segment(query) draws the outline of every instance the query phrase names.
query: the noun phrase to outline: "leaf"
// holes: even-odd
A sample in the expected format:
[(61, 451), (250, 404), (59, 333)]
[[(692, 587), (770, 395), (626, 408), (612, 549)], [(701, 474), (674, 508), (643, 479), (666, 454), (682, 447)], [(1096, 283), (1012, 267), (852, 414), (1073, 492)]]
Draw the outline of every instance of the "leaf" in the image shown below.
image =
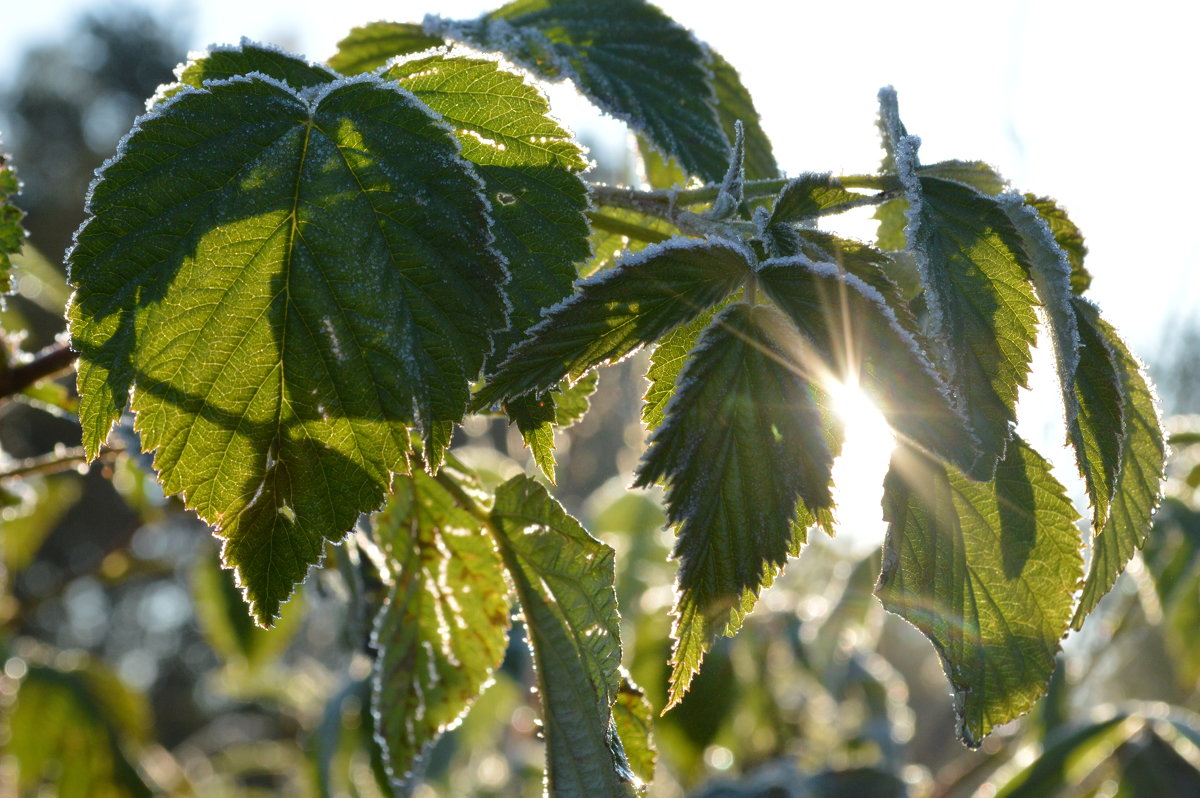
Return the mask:
[(862, 199), (863, 195), (850, 192), (843, 188), (840, 182), (829, 173), (815, 173), (807, 172), (789, 180), (780, 191), (771, 213), (770, 224), (775, 224), (802, 221), (816, 217), (826, 210), (845, 204), (858, 204)]
[(551, 796), (631, 796), (634, 779), (615, 731), (612, 709), (620, 688), (621, 647), (614, 581), (614, 551), (589, 535), (537, 482), (521, 474), (497, 488), (491, 519), (497, 543), (518, 595), (537, 671), (547, 749), (546, 789)]
[(648, 384), (643, 400), (641, 417), (648, 430), (654, 430), (662, 423), (666, 406), (675, 392), (675, 386), (689, 354), (694, 348), (702, 331), (707, 328), (716, 314), (725, 304), (721, 304), (708, 309), (689, 322), (674, 329), (660, 340), (652, 354), (646, 376)]
[(744, 85), (736, 69), (718, 53), (709, 49), (712, 84), (716, 99), (717, 113), (726, 136), (731, 142), (735, 137), (735, 121), (741, 121), (745, 131), (745, 155), (744, 160), (745, 176), (746, 180), (755, 180), (777, 178), (779, 174), (771, 143), (761, 125), (761, 121), (750, 94)]
[(1120, 448), (1121, 463), (1107, 519), (1102, 529), (1094, 535), (1088, 572), (1072, 624), (1076, 630), (1109, 590), (1134, 553), (1144, 545), (1154, 513), (1162, 497), (1166, 453), (1157, 404), (1141, 364), (1126, 347), (1112, 327), (1102, 319), (1094, 306), (1083, 300), (1075, 300), (1081, 330), (1086, 330), (1085, 342), (1093, 335), (1100, 338), (1111, 354), (1118, 375), (1124, 425)]
[(793, 550), (798, 505), (808, 515), (831, 507), (830, 478), (833, 456), (828, 449), (808, 370), (795, 354), (805, 346), (786, 318), (771, 308), (738, 303), (725, 308), (706, 329), (682, 372), (675, 392), (638, 468), (635, 486), (649, 486), (664, 480), (668, 520), (677, 528), (677, 541), (673, 556), (680, 561), (669, 708), (680, 701), (713, 638), (724, 630), (731, 635), (765, 583), (769, 584)]
[(477, 697), (490, 683), (505, 654), (509, 627), (509, 590), (495, 543), (485, 530), (485, 521), (459, 506), (454, 491), (479, 494), (475, 478), (451, 460), (436, 478), (419, 471), (397, 480), (394, 493), (386, 508), (374, 518), (373, 533), (382, 555), (382, 565), (391, 582), (387, 598), (375, 620), (371, 643), (379, 653), (373, 666), (371, 702), (385, 765), (394, 782), (399, 783), (410, 777), (415, 762), (443, 732), (457, 725)]
[(1112, 751), (1144, 727), (1144, 722), (1141, 718), (1122, 713), (1098, 722), (1090, 723), (1071, 731), (1053, 742), (1030, 764), (1000, 786), (996, 798), (1050, 798), (1061, 795), (1085, 781), (1095, 767), (1112, 762)]
[(689, 177), (685, 170), (679, 165), (677, 160), (668, 156), (657, 150), (653, 144), (643, 136), (635, 134), (637, 148), (648, 185), (655, 189), (667, 189), (675, 187), (683, 187), (689, 185)]
[(721, 239), (699, 240), (677, 238), (626, 257), (615, 266), (577, 283), (574, 296), (547, 311), (475, 397), (474, 406), (479, 408), (532, 391), (548, 389), (567, 377), (574, 381), (596, 366), (616, 361), (692, 319), (736, 289), (750, 273), (752, 256), (741, 244)]
[(613, 707), (614, 721), (631, 769), (636, 777), (644, 784), (650, 784), (653, 780), (657, 758), (657, 753), (653, 740), (653, 712), (643, 690), (623, 671), (618, 695)]
[(604, 206), (594, 208), (588, 214), (592, 227), (591, 243), (593, 254), (589, 262), (579, 270), (580, 276), (587, 277), (596, 272), (614, 265), (617, 253), (623, 250), (634, 252), (644, 248), (646, 244), (660, 243), (669, 239), (677, 232), (675, 227), (666, 221), (633, 210)]
[(523, 395), (506, 402), (504, 408), (510, 422), (515, 422), (525, 444), (530, 450), (538, 467), (552, 484), (555, 480), (554, 427), (566, 428), (583, 415), (589, 407), (589, 397), (596, 390), (598, 374), (592, 372), (571, 386), (563, 385), (551, 392)]
[(1013, 437), (991, 483), (974, 482), (958, 471), (902, 445), (896, 449), (885, 483), (884, 508), (889, 525), (876, 592), (886, 608), (911, 622), (934, 643), (954, 692), (959, 738), (970, 748), (978, 747), (989, 731), (1029, 710), (1047, 689), (1082, 571), (1075, 510), (1052, 475), (1049, 464), (1018, 437)]
[(183, 86), (202, 88), (205, 81), (223, 81), (257, 72), (286, 83), (295, 90), (320, 85), (339, 78), (337, 73), (323, 65), (311, 64), (276, 47), (259, 43), (243, 38), (239, 46), (215, 46), (190, 60), (179, 72), (179, 83), (167, 89), (163, 97), (173, 96)]
[(568, 79), (601, 110), (629, 124), (635, 133), (645, 136), (663, 153), (678, 160), (685, 170), (709, 182), (719, 182), (728, 163), (729, 145), (716, 112), (706, 52), (689, 31), (643, 0), (613, 0), (600, 4), (584, 0), (516, 0), (474, 21), (454, 22), (430, 15), (424, 22), (425, 33), (465, 41), (487, 50), (498, 50), (546, 80)]
[(98, 794), (120, 798), (147, 797), (155, 794), (137, 770), (136, 745), (144, 740), (151, 725), (150, 709), (143, 696), (130, 690), (100, 665), (88, 662), (79, 668), (63, 669), (29, 661), (25, 674), (16, 687), (15, 703), (6, 708), (5, 759), (16, 766), (14, 794), (29, 795), (52, 794), (61, 798), (87, 798)]
[(383, 66), (394, 57), (422, 51), (444, 44), (442, 38), (427, 35), (419, 24), (377, 21), (366, 25), (352, 28), (349, 34), (338, 43), (335, 55), (329, 59), (329, 66), (341, 74), (350, 75), (373, 71)]
[(1053, 199), (1026, 193), (1025, 199), (1028, 204), (1036, 209), (1049, 226), (1056, 240), (1067, 256), (1071, 267), (1070, 281), (1072, 290), (1077, 294), (1083, 294), (1091, 283), (1092, 277), (1083, 265), (1087, 250), (1082, 233)]
[(27, 234), (21, 224), (24, 214), (14, 203), (14, 199), (20, 192), (21, 186), (11, 165), (9, 155), (0, 152), (0, 298), (14, 290), (11, 256), (21, 252)]
[(69, 311), (72, 346), (79, 354), (80, 414), (88, 456), (94, 456), (130, 396), (144, 448), (156, 451), (155, 464), (166, 493), (178, 493), (225, 541), (223, 561), (235, 569), (256, 621), (265, 625), (324, 550), (325, 540), (338, 540), (363, 512), (379, 507), (393, 473), (406, 471), (410, 424), (421, 428), (431, 446), (463, 415), (470, 387), (490, 346), (490, 330), (503, 325), (502, 268), (491, 249), (486, 208), (473, 173), (446, 130), (410, 95), (369, 75), (346, 79), (299, 93), (268, 77), (254, 74), (183, 91), (140, 120), (97, 180), (69, 262), (75, 293)]
[(965, 421), (954, 406), (947, 385), (913, 336), (904, 328), (878, 291), (852, 274), (840, 271), (835, 263), (815, 263), (802, 257), (764, 261), (757, 275), (766, 292), (816, 348), (821, 361), (805, 366), (811, 373), (831, 372), (834, 379), (859, 383), (897, 433), (969, 472), (977, 468), (978, 453), (965, 430)]
[(950, 160), (928, 165), (920, 166), (917, 171), (923, 176), (935, 177), (958, 182), (970, 186), (987, 195), (998, 195), (1004, 192), (1008, 187), (1007, 181), (986, 162)]
[(411, 91), (451, 126), (462, 145), (463, 157), (475, 164), (491, 206), (492, 229), (496, 247), (506, 260), (511, 280), (504, 286), (510, 303), (508, 328), (497, 333), (493, 356), (499, 361), (540, 317), (542, 310), (568, 297), (577, 274), (575, 265), (590, 257), (587, 187), (578, 175), (588, 167), (588, 160), (568, 132), (549, 116), (549, 106), (543, 94), (520, 76), (500, 68), (495, 61), (451, 56), (442, 53), (407, 59), (391, 66), (382, 75)]

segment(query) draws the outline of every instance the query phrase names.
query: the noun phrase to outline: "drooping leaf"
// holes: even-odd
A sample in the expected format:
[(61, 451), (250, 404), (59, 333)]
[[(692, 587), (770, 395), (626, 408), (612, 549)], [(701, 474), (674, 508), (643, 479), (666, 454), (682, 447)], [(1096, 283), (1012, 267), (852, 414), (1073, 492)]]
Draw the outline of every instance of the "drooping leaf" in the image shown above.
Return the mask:
[(420, 24), (377, 21), (366, 25), (353, 28), (345, 38), (338, 42), (337, 51), (329, 60), (329, 66), (341, 74), (350, 75), (373, 71), (383, 66), (393, 57), (419, 52), (443, 44), (443, 39), (425, 34)]
[(667, 516), (678, 531), (674, 557), (680, 562), (669, 707), (680, 700), (716, 634), (734, 631), (764, 585), (771, 582), (792, 550), (799, 505), (808, 515), (831, 507), (830, 474), (833, 459), (824, 435), (822, 419), (813, 399), (812, 375), (798, 355), (805, 346), (786, 318), (771, 308), (737, 303), (720, 312), (701, 336), (638, 469), (635, 486), (666, 482)]
[(433, 16), (425, 17), (425, 33), (468, 42), (483, 49), (503, 51), (512, 60), (549, 80), (569, 79), (601, 110), (629, 124), (634, 131), (647, 137), (662, 152), (677, 159), (684, 169), (708, 182), (719, 182), (727, 166), (729, 145), (717, 116), (706, 53), (689, 31), (643, 0), (610, 0), (602, 4), (581, 0), (516, 0), (474, 21), (454, 22)]
[(547, 750), (547, 793), (556, 796), (627, 796), (633, 793), (634, 779), (614, 725), (613, 705), (619, 695), (621, 650), (614, 580), (614, 550), (590, 536), (536, 481), (521, 475), (498, 487), (491, 516), (498, 547), (518, 595), (536, 667)]
[(673, 239), (621, 259), (616, 266), (577, 283), (575, 295), (549, 310), (476, 395), (474, 406), (478, 408), (532, 391), (549, 389), (565, 378), (575, 380), (597, 365), (614, 362), (690, 320), (731, 293), (750, 274), (752, 254), (739, 244), (728, 240)]
[(523, 395), (505, 403), (505, 411), (510, 421), (516, 423), (525, 444), (530, 450), (538, 467), (552, 484), (555, 480), (554, 433), (556, 428), (565, 429), (585, 414), (590, 404), (589, 398), (596, 389), (598, 374), (594, 372), (582, 378), (573, 385), (564, 385), (550, 392)]
[(1077, 629), (1111, 587), (1134, 553), (1144, 545), (1154, 513), (1162, 497), (1166, 451), (1156, 402), (1142, 366), (1121, 340), (1114, 329), (1102, 319), (1094, 306), (1079, 298), (1075, 303), (1081, 330), (1086, 331), (1085, 342), (1091, 337), (1099, 338), (1110, 352), (1118, 375), (1122, 409), (1123, 435), (1120, 444), (1120, 467), (1104, 527), (1093, 536), (1088, 574), (1072, 624)]
[(654, 430), (662, 423), (666, 406), (674, 394), (677, 381), (689, 354), (694, 348), (702, 331), (707, 328), (715, 315), (725, 304), (720, 304), (708, 309), (689, 322), (674, 329), (660, 340), (651, 356), (646, 378), (649, 384), (644, 395), (641, 416), (643, 422), (649, 430)]
[(69, 262), (75, 293), (69, 311), (73, 347), (80, 353), (78, 378), (85, 449), (93, 457), (131, 394), (139, 431), (168, 493), (176, 493), (225, 539), (224, 562), (235, 569), (257, 621), (267, 625), (329, 540), (339, 539), (361, 513), (378, 507), (393, 473), (406, 471), (410, 425), (419, 426), (431, 444), (463, 415), (470, 387), (490, 346), (490, 331), (503, 325), (502, 266), (492, 251), (486, 207), (470, 165), (457, 156), (457, 143), (412, 96), (370, 75), (347, 79), (299, 92), (267, 76), (251, 75), (185, 89), (141, 120), (97, 180)]
[(974, 482), (956, 470), (903, 445), (897, 447), (885, 482), (884, 509), (889, 525), (876, 593), (886, 608), (911, 622), (933, 642), (952, 686), (960, 740), (975, 748), (992, 729), (1028, 711), (1047, 689), (1061, 640), (1068, 627), (1074, 594), (1083, 571), (1074, 509), (1050, 471), (1049, 464), (1014, 435), (991, 483)]
[(491, 204), (492, 229), (496, 247), (506, 260), (511, 280), (504, 286), (510, 303), (508, 328), (497, 333), (494, 354), (497, 363), (541, 316), (541, 311), (567, 297), (577, 276), (576, 265), (590, 256), (587, 188), (579, 176), (589, 163), (568, 132), (549, 116), (549, 104), (539, 90), (491, 60), (434, 54), (405, 60), (390, 67), (381, 76), (397, 81), (440, 115), (451, 126), (462, 145), (463, 156), (475, 164)]
[(436, 478), (419, 471), (398, 479), (387, 507), (374, 518), (373, 531), (391, 582), (387, 598), (375, 621), (371, 641), (379, 653), (373, 667), (371, 700), (386, 767), (394, 781), (403, 782), (410, 774), (415, 760), (446, 730), (457, 725), (479, 694), (489, 685), (505, 654), (509, 625), (510, 599), (502, 563), (483, 520), (459, 506), (453, 491), (480, 492), (473, 476), (450, 460)]
[(116, 798), (148, 798), (155, 793), (136, 767), (137, 746), (145, 740), (151, 725), (150, 709), (144, 697), (124, 685), (113, 674), (96, 663), (86, 663), (83, 667), (64, 669), (30, 661), (6, 712), (5, 756), (16, 769), (13, 795), (52, 794), (61, 798), (87, 798), (98, 795)]
[(11, 292), (13, 288), (11, 256), (19, 253), (23, 247), (26, 234), (21, 224), (24, 214), (16, 205), (14, 201), (20, 190), (20, 183), (11, 165), (8, 155), (0, 152), (0, 297)]
[(735, 138), (734, 122), (740, 121), (745, 129), (745, 154), (744, 158), (745, 178), (749, 180), (771, 179), (780, 176), (770, 140), (762, 128), (760, 118), (750, 93), (744, 85), (736, 69), (718, 53), (709, 49), (713, 88), (715, 93), (718, 116), (727, 138), (731, 141)]
[(1092, 277), (1083, 265), (1087, 250), (1083, 235), (1079, 229), (1070, 219), (1067, 214), (1053, 199), (1026, 193), (1025, 199), (1028, 204), (1036, 209), (1049, 226), (1056, 240), (1067, 256), (1071, 267), (1070, 281), (1072, 290), (1077, 294), (1083, 294), (1091, 283)]
[(657, 757), (657, 752), (653, 739), (653, 712), (643, 690), (623, 671), (617, 699), (613, 706), (614, 721), (631, 769), (636, 777), (644, 784), (650, 784), (653, 780)]
[(820, 367), (832, 372), (833, 378), (859, 383), (898, 434), (970, 472), (976, 469), (979, 455), (965, 429), (965, 421), (955, 408), (946, 383), (912, 335), (901, 325), (880, 293), (856, 276), (839, 270), (836, 264), (816, 263), (802, 257), (764, 261), (758, 272), (759, 281), (770, 297), (814, 345), (821, 358)]

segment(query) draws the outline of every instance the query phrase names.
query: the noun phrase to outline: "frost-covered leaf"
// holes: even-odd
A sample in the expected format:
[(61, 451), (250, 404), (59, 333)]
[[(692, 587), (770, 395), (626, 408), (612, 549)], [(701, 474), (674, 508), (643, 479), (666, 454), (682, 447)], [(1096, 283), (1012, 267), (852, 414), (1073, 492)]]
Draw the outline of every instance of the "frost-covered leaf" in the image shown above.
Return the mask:
[(493, 356), (499, 360), (541, 316), (541, 311), (568, 296), (577, 274), (576, 265), (590, 256), (587, 188), (578, 175), (589, 163), (568, 132), (548, 116), (549, 106), (541, 91), (490, 60), (434, 54), (405, 60), (390, 67), (381, 76), (398, 82), (440, 115), (461, 141), (463, 156), (475, 164), (491, 204), (492, 229), (496, 248), (506, 259), (511, 277), (505, 288), (510, 304), (508, 328), (497, 333)]
[(330, 540), (339, 539), (362, 512), (378, 508), (393, 473), (406, 471), (410, 426), (419, 426), (432, 447), (464, 413), (470, 387), (491, 344), (490, 331), (503, 325), (502, 266), (492, 250), (485, 203), (470, 165), (458, 156), (458, 144), (413, 96), (372, 76), (361, 76), (298, 92), (267, 76), (251, 75), (185, 89), (140, 121), (96, 181), (69, 263), (75, 292), (69, 311), (73, 348), (80, 353), (78, 379), (85, 448), (93, 457), (129, 398), (145, 448), (157, 451), (155, 464), (166, 492), (179, 494), (225, 541), (223, 561), (236, 570), (256, 620), (266, 625)]
[(597, 365), (614, 362), (691, 320), (735, 290), (750, 274), (752, 255), (741, 244), (721, 239), (702, 240), (674, 239), (623, 258), (616, 266), (577, 283), (575, 295), (549, 310), (474, 398), (476, 408), (532, 391), (549, 389), (565, 378), (575, 380)]
[(24, 214), (13, 202), (20, 191), (20, 184), (6, 154), (0, 152), (0, 298), (13, 290), (11, 256), (19, 253), (23, 247), (26, 234), (21, 224)]
[(246, 75), (256, 72), (286, 83), (294, 89), (303, 89), (323, 84), (341, 77), (337, 73), (322, 65), (310, 63), (273, 46), (259, 43), (243, 38), (239, 46), (217, 46), (211, 48), (178, 69), (179, 82), (165, 91), (163, 96), (170, 96), (176, 93), (184, 86), (201, 88), (206, 81), (225, 81), (235, 76)]
[(808, 370), (798, 356), (805, 346), (786, 318), (771, 308), (738, 303), (725, 308), (705, 330), (679, 378), (679, 384), (639, 466), (635, 484), (642, 487), (665, 481), (667, 515), (678, 531), (674, 556), (680, 563), (669, 707), (680, 701), (715, 635), (733, 632), (763, 586), (771, 582), (793, 550), (798, 505), (810, 514), (831, 508), (830, 473), (832, 463)]
[(446, 481), (453, 482), (457, 490), (479, 493), (473, 476), (451, 461), (434, 478), (420, 471), (396, 480), (395, 491), (384, 511), (374, 517), (373, 532), (383, 558), (381, 571), (391, 579), (387, 598), (376, 619), (371, 641), (379, 653), (373, 668), (372, 705), (386, 766), (395, 781), (405, 780), (416, 760), (443, 732), (455, 726), (492, 679), (505, 654), (509, 625), (510, 599), (501, 559), (482, 519), (461, 508)]
[(723, 304), (708, 309), (689, 322), (674, 329), (660, 340), (651, 356), (646, 378), (649, 384), (644, 395), (641, 416), (643, 422), (649, 430), (654, 430), (662, 423), (666, 406), (674, 394), (677, 381), (690, 352), (694, 349), (701, 333), (710, 323), (718, 311), (722, 308)]
[(986, 162), (950, 160), (919, 167), (918, 171), (921, 175), (951, 180), (968, 185), (987, 195), (998, 195), (1007, 189), (1007, 181)]
[(627, 796), (633, 794), (633, 778), (614, 725), (613, 709), (620, 687), (621, 646), (614, 580), (614, 550), (594, 538), (552, 498), (540, 484), (522, 474), (498, 487), (491, 516), (497, 544), (517, 592), (536, 668), (547, 750), (547, 792), (555, 796)]
[(1079, 605), (1072, 623), (1075, 628), (1080, 628), (1085, 618), (1109, 590), (1134, 553), (1144, 545), (1154, 513), (1162, 497), (1166, 451), (1156, 401), (1141, 364), (1127, 348), (1112, 327), (1102, 319), (1094, 306), (1081, 299), (1075, 302), (1085, 345), (1091, 337), (1099, 338), (1111, 353), (1118, 374), (1122, 407), (1123, 435), (1120, 445), (1121, 463), (1105, 525), (1092, 539), (1091, 558)]
[(617, 699), (613, 706), (614, 721), (631, 769), (637, 778), (644, 784), (650, 784), (653, 780), (657, 757), (657, 753), (653, 739), (653, 711), (643, 689), (633, 682), (628, 675), (623, 672)]
[(145, 740), (152, 723), (149, 706), (144, 697), (121, 683), (116, 676), (96, 663), (85, 663), (83, 667), (64, 669), (30, 661), (4, 713), (5, 753), (14, 796), (52, 795), (62, 798), (86, 798), (99, 795), (114, 798), (148, 798), (155, 793), (137, 770), (137, 745)]
[(746, 180), (775, 179), (779, 174), (771, 143), (761, 125), (761, 121), (750, 94), (742, 82), (737, 70), (719, 54), (709, 49), (710, 65), (712, 73), (712, 83), (716, 98), (718, 116), (727, 137), (731, 142), (735, 137), (735, 122), (741, 121), (745, 132), (745, 146), (744, 167)]
[(525, 394), (505, 403), (504, 409), (510, 421), (515, 422), (525, 444), (530, 450), (538, 467), (551, 483), (555, 483), (554, 428), (563, 429), (567, 428), (586, 413), (590, 403), (589, 397), (596, 389), (599, 374), (594, 372), (583, 377), (573, 385), (562, 385), (549, 392)]
[(456, 22), (430, 16), (424, 22), (426, 33), (464, 41), (487, 50), (498, 50), (536, 74), (550, 80), (569, 79), (603, 111), (629, 124), (634, 131), (647, 137), (661, 152), (677, 159), (684, 169), (708, 182), (719, 182), (728, 164), (729, 145), (716, 112), (706, 52), (689, 31), (643, 0), (609, 0), (601, 5), (587, 0), (516, 0), (476, 20)]
[(688, 173), (678, 164), (677, 160), (657, 150), (644, 136), (636, 135), (637, 150), (640, 156), (646, 182), (653, 189), (667, 189), (675, 187), (686, 187), (689, 183)]
[(975, 482), (955, 470), (902, 445), (897, 448), (885, 483), (884, 506), (888, 529), (877, 593), (886, 608), (911, 622), (933, 642), (953, 688), (960, 740), (975, 748), (993, 728), (1028, 711), (1047, 689), (1062, 636), (1067, 632), (1074, 592), (1083, 573), (1075, 511), (1045, 460), (1014, 435), (991, 483)]
[(378, 21), (366, 25), (353, 28), (347, 36), (337, 43), (337, 52), (329, 60), (329, 66), (343, 75), (352, 75), (372, 71), (381, 67), (394, 57), (422, 51), (443, 44), (443, 39), (425, 34), (420, 24)]
[(1028, 204), (1035, 208), (1049, 226), (1059, 245), (1067, 255), (1071, 268), (1070, 284), (1076, 294), (1083, 294), (1091, 283), (1092, 278), (1083, 265), (1087, 250), (1083, 235), (1079, 229), (1070, 219), (1066, 213), (1053, 199), (1026, 193), (1025, 198)]
[(861, 200), (863, 195), (851, 192), (842, 187), (841, 183), (829, 173), (803, 173), (787, 182), (780, 191), (771, 213), (770, 224), (775, 224), (800, 221), (814, 217), (831, 208), (849, 203), (853, 204)]
[(835, 263), (815, 263), (803, 257), (765, 261), (757, 272), (760, 283), (769, 295), (814, 345), (824, 367), (832, 371), (836, 379), (858, 381), (898, 434), (968, 471), (974, 470), (978, 453), (965, 429), (965, 419), (955, 410), (947, 385), (911, 334), (902, 326), (880, 292), (856, 276), (839, 270)]

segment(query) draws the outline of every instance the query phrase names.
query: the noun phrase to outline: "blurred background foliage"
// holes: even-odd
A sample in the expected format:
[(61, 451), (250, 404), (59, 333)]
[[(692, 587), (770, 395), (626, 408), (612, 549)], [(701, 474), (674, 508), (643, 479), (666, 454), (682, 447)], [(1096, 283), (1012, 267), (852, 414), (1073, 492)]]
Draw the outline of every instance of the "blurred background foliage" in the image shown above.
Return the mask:
[[(80, 442), (70, 378), (64, 376), (0, 404), (0, 730), (0, 795), (41, 796), (377, 796), (389, 794), (372, 736), (368, 702), (370, 610), (382, 600), (382, 584), (352, 539), (335, 549), (288, 606), (274, 631), (254, 628), (207, 529), (159, 490), (144, 456), (126, 455), (51, 474), (14, 475), (15, 463), (67, 453)], [(1144, 551), (1082, 632), (1068, 639), (1050, 694), (1034, 713), (996, 733), (975, 753), (958, 745), (944, 674), (931, 646), (912, 628), (884, 612), (871, 593), (879, 560), (819, 535), (764, 598), (738, 638), (715, 645), (685, 702), (653, 723), (658, 765), (650, 795), (715, 798), (1049, 796), (1200, 796), (1200, 565), (1200, 417), (1194, 417), (1198, 328), (1185, 318), (1152, 362), (1169, 412), (1174, 451), (1167, 499)], [(22, 202), (32, 236), (20, 263), (18, 292), (0, 313), (0, 340), (6, 358), (45, 347), (62, 331), (67, 289), (59, 263), (82, 214), (82, 200), (91, 175), (180, 57), (180, 31), (141, 12), (124, 10), (79, 20), (60, 43), (34, 47), (0, 98), (0, 127), (26, 186)], [(626, 490), (644, 439), (636, 408), (642, 390), (637, 363), (606, 369), (589, 415), (560, 438), (558, 497), (589, 529), (616, 549), (626, 665), (656, 710), (664, 705), (674, 565), (657, 494)], [(540, 796), (542, 761), (531, 661), (517, 625), (503, 668), (463, 724), (431, 749), (416, 796)], [(456, 452), (493, 484), (531, 464), (516, 432), (495, 420), (474, 417), (458, 435)], [(138, 448), (127, 426), (117, 430), (130, 453)]]

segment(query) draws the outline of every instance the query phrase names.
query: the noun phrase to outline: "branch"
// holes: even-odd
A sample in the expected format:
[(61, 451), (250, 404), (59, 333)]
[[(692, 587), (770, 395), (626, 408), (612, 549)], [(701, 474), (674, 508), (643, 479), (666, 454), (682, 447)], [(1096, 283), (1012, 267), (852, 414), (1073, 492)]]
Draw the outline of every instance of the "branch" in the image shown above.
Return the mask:
[[(89, 462), (82, 447), (57, 449), (53, 452), (19, 461), (11, 468), (0, 472), (0, 483), (13, 479), (57, 473), (75, 468)], [(106, 449), (97, 458), (104, 463), (110, 463), (126, 450), (122, 448)]]
[(72, 367), (78, 355), (65, 344), (57, 344), (41, 351), (32, 361), (10, 367), (6, 370), (0, 370), (0, 400), (19, 393), (40, 380), (56, 376)]

